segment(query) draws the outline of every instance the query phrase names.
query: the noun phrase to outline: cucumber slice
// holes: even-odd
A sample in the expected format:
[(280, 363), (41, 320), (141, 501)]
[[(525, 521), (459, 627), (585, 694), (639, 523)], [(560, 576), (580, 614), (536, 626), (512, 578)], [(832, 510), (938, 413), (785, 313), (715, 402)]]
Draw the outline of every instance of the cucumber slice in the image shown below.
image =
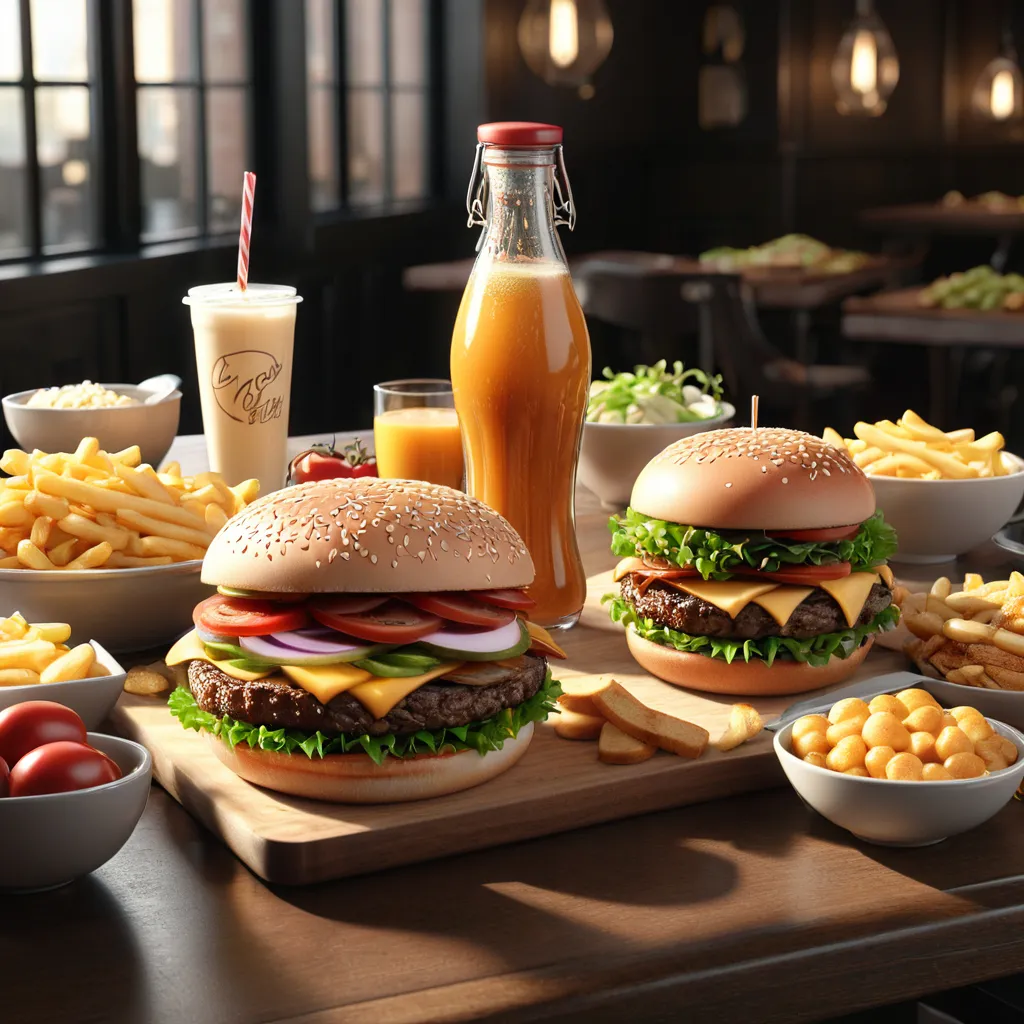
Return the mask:
[[(353, 663), (355, 667), (371, 672), (375, 677), (394, 678), (418, 676), (429, 669), (421, 667), (402, 666), (385, 663), (373, 658), (365, 658)], [(436, 659), (432, 659), (432, 667), (435, 667), (441, 663)]]
[[(392, 649), (391, 645), (381, 644), (359, 647), (343, 654), (327, 655), (308, 655), (296, 650), (293, 655), (283, 655), (279, 658), (261, 657), (238, 646), (221, 642), (203, 643), (214, 661), (237, 660), (258, 668), (277, 667), (287, 665), (314, 667), (335, 664), (351, 663), (381, 654)], [(408, 674), (419, 674), (423, 669)]]

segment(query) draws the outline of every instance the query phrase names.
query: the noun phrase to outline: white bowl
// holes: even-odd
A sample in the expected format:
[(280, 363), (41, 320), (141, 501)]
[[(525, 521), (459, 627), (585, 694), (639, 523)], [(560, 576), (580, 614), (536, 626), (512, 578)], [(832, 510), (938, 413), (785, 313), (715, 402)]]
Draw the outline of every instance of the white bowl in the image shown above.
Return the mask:
[(0, 799), (0, 890), (35, 891), (57, 887), (96, 870), (110, 859), (124, 846), (142, 815), (148, 799), (152, 769), (151, 755), (144, 747), (130, 740), (89, 732), (89, 744), (110, 756), (122, 770), (123, 777), (117, 781), (89, 789), (47, 795)]
[(0, 710), (26, 701), (47, 700), (56, 702), (72, 709), (81, 717), (87, 729), (97, 729), (114, 707), (122, 691), (127, 672), (98, 642), (92, 641), (98, 663), (108, 669), (109, 675), (71, 681), (18, 686), (0, 687)]
[(1024, 496), (1024, 461), (1014, 455), (1003, 453), (1004, 462), (1012, 472), (1005, 476), (955, 480), (919, 480), (867, 475), (874, 488), (877, 505), (898, 534), (899, 548), (893, 560), (910, 563), (928, 563), (948, 561), (985, 543), (1011, 518)]
[(827, 819), (865, 841), (887, 846), (925, 846), (973, 829), (993, 816), (1012, 799), (1024, 776), (1024, 735), (1004, 723), (989, 719), (992, 729), (1014, 742), (1019, 752), (1018, 762), (1008, 768), (976, 779), (929, 782), (894, 781), (850, 776), (806, 763), (790, 751), (793, 721), (775, 733), (774, 747), (786, 776), (804, 802)]
[(102, 450), (113, 452), (138, 444), (141, 450), (143, 461), (157, 467), (167, 453), (178, 429), (182, 392), (175, 391), (159, 402), (149, 405), (142, 404), (153, 393), (133, 385), (113, 383), (101, 386), (139, 400), (138, 404), (106, 408), (58, 409), (30, 407), (25, 404), (38, 389), (11, 394), (2, 399), (5, 422), (21, 448), (29, 451), (36, 448), (48, 453), (74, 451), (83, 437), (96, 437)]
[(681, 438), (729, 425), (736, 411), (733, 406), (723, 401), (721, 416), (689, 423), (655, 424), (585, 423), (578, 466), (578, 480), (596, 495), (606, 510), (620, 510), (628, 505), (635, 480), (647, 463), (673, 442)]
[(64, 622), (71, 626), (73, 636), (91, 637), (112, 652), (136, 651), (169, 644), (191, 627), (193, 607), (215, 591), (200, 582), (201, 561), (197, 560), (160, 566), (120, 569), (60, 570), (0, 569), (0, 608), (20, 611), (29, 622)]
[(931, 693), (943, 706), (952, 707), (967, 705), (976, 708), (982, 715), (1006, 723), (1016, 729), (1024, 730), (1024, 691), (998, 690), (976, 687), (950, 682), (944, 679), (923, 678), (919, 685)]

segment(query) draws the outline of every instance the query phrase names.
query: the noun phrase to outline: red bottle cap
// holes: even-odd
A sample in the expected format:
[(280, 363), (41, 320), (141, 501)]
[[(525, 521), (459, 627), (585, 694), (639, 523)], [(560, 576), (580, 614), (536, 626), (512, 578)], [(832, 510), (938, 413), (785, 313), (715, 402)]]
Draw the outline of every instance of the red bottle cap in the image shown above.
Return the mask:
[(512, 121), (483, 124), (479, 126), (477, 132), (478, 142), (505, 147), (527, 147), (550, 146), (562, 143), (563, 131), (560, 126), (531, 122)]

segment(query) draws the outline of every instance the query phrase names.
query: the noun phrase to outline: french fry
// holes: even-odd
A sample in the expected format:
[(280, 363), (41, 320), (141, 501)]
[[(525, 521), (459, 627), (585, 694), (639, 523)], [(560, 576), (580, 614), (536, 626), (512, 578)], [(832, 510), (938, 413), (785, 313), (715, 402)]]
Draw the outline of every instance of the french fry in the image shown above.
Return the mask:
[(0, 460), (0, 470), (12, 476), (27, 475), (31, 464), (29, 453), (19, 449), (7, 449)]
[(0, 687), (35, 685), (40, 683), (40, 673), (32, 669), (20, 668), (8, 668), (4, 669), (0, 669)]
[(211, 535), (215, 535), (222, 528), (229, 518), (228, 515), (220, 505), (210, 502), (205, 507), (204, 517), (207, 526), (207, 530)]
[(113, 550), (110, 544), (106, 542), (101, 542), (83, 552), (67, 564), (66, 569), (71, 570), (91, 569), (102, 567), (109, 559)]
[(606, 722), (603, 717), (577, 713), (567, 709), (562, 711), (555, 717), (554, 730), (561, 738), (573, 740), (597, 740)]
[(124, 551), (132, 539), (133, 532), (118, 526), (104, 526), (89, 520), (76, 513), (72, 513), (58, 522), (57, 526), (68, 535), (94, 543), (106, 543), (114, 550)]
[(648, 707), (616, 681), (612, 680), (607, 687), (593, 696), (594, 703), (607, 720), (632, 737), (685, 757), (696, 758), (703, 752), (709, 739), (709, 733), (702, 727)]
[(560, 706), (579, 714), (600, 717), (602, 713), (594, 701), (595, 695), (608, 687), (610, 679), (602, 677), (570, 677), (562, 682), (563, 691), (557, 700)]
[(29, 536), (29, 540), (37, 547), (41, 550), (46, 548), (53, 525), (53, 520), (46, 516), (39, 516), (32, 524)]
[(600, 761), (610, 764), (626, 765), (642, 763), (653, 757), (658, 748), (654, 745), (637, 739), (621, 730), (610, 722), (605, 722), (601, 730), (598, 741), (598, 757)]
[(158, 565), (165, 565), (173, 563), (174, 559), (169, 555), (145, 557), (127, 555), (115, 550), (105, 564), (109, 568), (139, 568)]
[(114, 468), (115, 474), (138, 496), (169, 505), (177, 505), (176, 497), (159, 479), (150, 467), (133, 468), (117, 462)]
[(90, 643), (84, 643), (73, 648), (53, 661), (40, 672), (40, 682), (47, 683), (75, 680), (87, 678), (90, 669), (95, 659), (95, 652)]
[(239, 511), (254, 500), (259, 495), (260, 484), (257, 479), (250, 478), (237, 485), (228, 488), (234, 497), (234, 504), (230, 514), (233, 514)]
[(150, 536), (141, 538), (135, 546), (139, 554), (144, 557), (168, 555), (177, 560), (185, 561), (190, 560), (202, 560), (205, 554), (205, 547), (162, 537)]
[(826, 427), (823, 432), (822, 437), (825, 442), (830, 445), (841, 450), (845, 450), (845, 442), (842, 436), (831, 427)]
[(40, 570), (47, 570), (56, 568), (47, 556), (34, 544), (30, 540), (26, 539), (19, 542), (17, 549), (17, 556), (23, 565), (29, 568)]
[(0, 527), (29, 529), (33, 521), (32, 513), (27, 510), (23, 504), (10, 503), (0, 506)]
[(122, 509), (117, 512), (117, 520), (141, 534), (150, 534), (191, 544), (204, 548), (209, 544), (210, 534), (204, 530), (200, 530), (179, 526), (146, 516), (128, 509)]
[(60, 544), (50, 550), (49, 555), (51, 562), (58, 568), (66, 567), (71, 560), (76, 556), (79, 542), (78, 538), (73, 538)]
[(22, 640), (14, 640), (0, 645), (0, 669), (16, 668), (21, 669), (29, 669), (39, 673), (54, 660), (57, 654), (57, 649), (54, 644), (43, 640), (28, 641)]
[(925, 443), (898, 437), (888, 434), (871, 424), (860, 422), (855, 425), (854, 430), (857, 437), (883, 450), (893, 450), (916, 456), (952, 479), (965, 479), (977, 475), (969, 466), (952, 456), (934, 449)]
[(181, 465), (178, 461), (171, 461), (163, 466), (160, 471), (161, 474), (173, 477), (180, 478), (182, 477)]
[(29, 491), (24, 500), (24, 507), (35, 516), (47, 516), (52, 519), (58, 520), (66, 517), (70, 511), (70, 506), (66, 499), (58, 498), (43, 494), (37, 491)]
[(763, 730), (763, 722), (761, 716), (757, 710), (748, 704), (735, 704), (730, 707), (729, 725), (725, 732), (713, 745), (720, 751), (726, 752), (735, 748), (751, 739)]
[(17, 557), (16, 555), (7, 555), (9, 556), (0, 557), (0, 569), (23, 569), (25, 568)]

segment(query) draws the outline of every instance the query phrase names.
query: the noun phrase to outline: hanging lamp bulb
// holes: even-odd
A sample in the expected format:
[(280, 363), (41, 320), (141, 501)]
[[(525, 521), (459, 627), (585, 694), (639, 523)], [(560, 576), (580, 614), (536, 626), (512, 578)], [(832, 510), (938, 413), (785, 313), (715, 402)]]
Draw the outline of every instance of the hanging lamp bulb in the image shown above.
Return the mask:
[(890, 34), (874, 9), (872, 0), (857, 0), (855, 16), (842, 37), (832, 62), (832, 80), (837, 93), (836, 107), (841, 114), (859, 116), (878, 116), (884, 113), (889, 99), (899, 80), (899, 63)]
[(1020, 118), (1024, 112), (1024, 80), (1009, 27), (1004, 30), (1001, 55), (989, 62), (979, 76), (972, 93), (972, 107), (976, 115), (982, 118), (1000, 122)]
[(607, 57), (611, 49), (614, 35), (612, 24), (603, 0), (529, 0), (518, 24), (518, 40), (524, 59), (531, 70), (549, 84), (577, 87), (585, 98), (593, 93), (590, 78)]

